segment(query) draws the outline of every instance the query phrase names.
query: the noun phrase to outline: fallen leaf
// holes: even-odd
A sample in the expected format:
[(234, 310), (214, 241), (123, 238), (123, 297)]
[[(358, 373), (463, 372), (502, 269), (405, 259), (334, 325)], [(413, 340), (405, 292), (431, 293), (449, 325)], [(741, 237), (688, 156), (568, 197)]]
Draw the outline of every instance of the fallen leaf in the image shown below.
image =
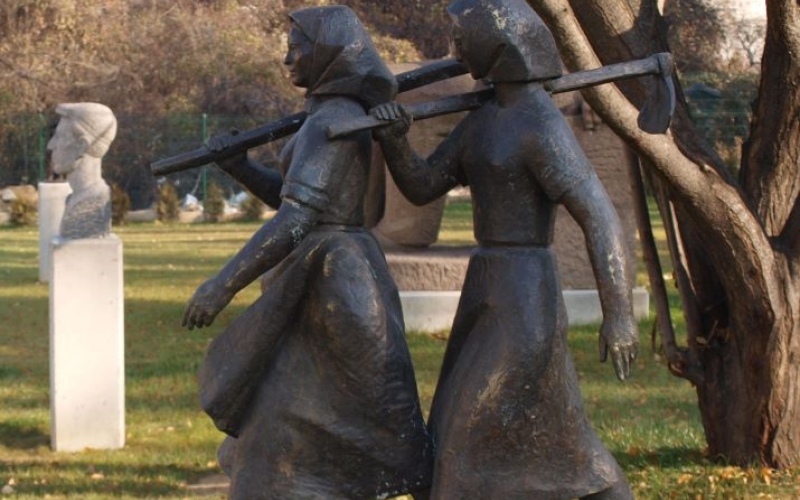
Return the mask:
[(772, 470), (766, 467), (762, 467), (760, 470), (760, 476), (764, 483), (771, 486), (771, 482)]

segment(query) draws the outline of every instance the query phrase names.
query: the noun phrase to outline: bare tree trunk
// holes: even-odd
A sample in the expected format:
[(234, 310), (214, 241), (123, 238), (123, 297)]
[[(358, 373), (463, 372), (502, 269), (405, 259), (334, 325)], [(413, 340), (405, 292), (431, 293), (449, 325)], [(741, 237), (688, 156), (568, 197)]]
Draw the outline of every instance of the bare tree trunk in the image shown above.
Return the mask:
[(763, 58), (759, 97), (751, 126), (750, 137), (745, 145), (740, 179), (766, 229), (768, 235), (772, 237), (780, 236), (798, 197), (800, 190), (800, 176), (796, 175), (800, 140), (800, 116), (796, 113), (800, 106), (800, 94), (795, 87), (800, 79), (800, 35), (796, 32), (800, 25), (800, 7), (794, 0), (771, 0), (767, 2), (768, 12), (768, 27)]
[[(800, 209), (797, 201), (800, 188), (800, 122), (800, 88), (796, 84), (800, 67), (794, 56), (800, 57), (800, 11), (794, 0), (768, 0), (770, 20), (759, 104), (755, 114), (741, 188), (711, 150), (699, 140), (682, 102), (669, 135), (649, 135), (636, 128), (636, 109), (631, 103), (641, 103), (645, 92), (641, 85), (601, 86), (584, 92), (584, 97), (600, 116), (639, 154), (659, 195), (659, 209), (670, 231), (670, 251), (679, 272), (679, 285), (691, 332), (684, 372), (703, 374), (691, 377), (695, 384), (710, 452), (741, 464), (756, 460), (778, 468), (800, 463), (800, 247)], [(641, 57), (665, 49), (665, 28), (652, 0), (528, 0), (553, 30), (566, 65), (571, 71), (593, 68), (600, 64)]]

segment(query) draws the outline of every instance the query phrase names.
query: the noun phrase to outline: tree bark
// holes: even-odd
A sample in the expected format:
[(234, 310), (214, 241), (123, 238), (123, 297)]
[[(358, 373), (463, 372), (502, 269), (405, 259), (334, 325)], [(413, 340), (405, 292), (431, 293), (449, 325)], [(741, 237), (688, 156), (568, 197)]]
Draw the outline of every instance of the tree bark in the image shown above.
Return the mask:
[(763, 59), (759, 95), (751, 125), (750, 136), (745, 145), (740, 179), (766, 229), (767, 234), (772, 237), (780, 237), (800, 192), (800, 178), (797, 174), (800, 160), (800, 149), (791, 146), (800, 144), (800, 92), (796, 89), (800, 79), (800, 7), (795, 0), (769, 0), (767, 4), (768, 14), (768, 26)]
[[(670, 250), (681, 274), (680, 284), (684, 307), (692, 323), (689, 353), (686, 357), (703, 376), (694, 378), (710, 452), (741, 464), (757, 461), (780, 467), (800, 463), (800, 305), (797, 249), (797, 196), (800, 174), (797, 105), (800, 101), (795, 41), (800, 29), (797, 4), (790, 0), (769, 0), (770, 28), (769, 42), (778, 45), (765, 53), (765, 72), (761, 84), (762, 95), (754, 119), (752, 138), (741, 188), (710, 149), (697, 139), (683, 101), (668, 135), (649, 135), (636, 128), (636, 103), (642, 102), (643, 90), (631, 84), (621, 88), (606, 84), (583, 92), (587, 102), (640, 156), (659, 193), (661, 212), (671, 232)], [(565, 65), (572, 71), (594, 68), (601, 64), (644, 56), (665, 49), (665, 27), (651, 0), (528, 0), (554, 32)], [(779, 92), (781, 101), (767, 96), (763, 92)], [(792, 50), (793, 57), (781, 58), (781, 51)], [(777, 111), (786, 101), (794, 104)]]

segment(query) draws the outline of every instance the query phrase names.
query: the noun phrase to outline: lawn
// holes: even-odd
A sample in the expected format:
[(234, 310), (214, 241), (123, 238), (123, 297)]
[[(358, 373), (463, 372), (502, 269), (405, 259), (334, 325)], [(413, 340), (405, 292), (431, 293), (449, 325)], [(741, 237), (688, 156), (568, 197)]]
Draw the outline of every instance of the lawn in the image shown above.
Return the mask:
[[(74, 455), (49, 451), (47, 285), (37, 284), (37, 232), (29, 228), (0, 228), (0, 486), (11, 483), (15, 491), (9, 498), (21, 499), (105, 498), (178, 500), (194, 496), (187, 486), (217, 471), (215, 451), (221, 437), (197, 406), (195, 372), (210, 339), (258, 295), (255, 285), (240, 293), (210, 329), (189, 332), (178, 327), (184, 303), (203, 280), (213, 274), (258, 227), (250, 222), (215, 225), (132, 225), (115, 229), (124, 242), (126, 318), (127, 446), (119, 452), (88, 450)], [(596, 362), (596, 327), (572, 329), (569, 342), (581, 377), (581, 387), (591, 422), (623, 468), (638, 499), (792, 499), (800, 496), (800, 470), (794, 473), (732, 467), (710, 461), (704, 454), (704, 438), (692, 386), (669, 375), (661, 361), (649, 350), (647, 338), (653, 324), (648, 320), (640, 325), (643, 346), (633, 379), (623, 384), (615, 380), (611, 366)], [(435, 337), (411, 331), (408, 336), (424, 406), (429, 406), (445, 343)], [(443, 244), (460, 244), (471, 240), (469, 206), (451, 205), (443, 229)]]

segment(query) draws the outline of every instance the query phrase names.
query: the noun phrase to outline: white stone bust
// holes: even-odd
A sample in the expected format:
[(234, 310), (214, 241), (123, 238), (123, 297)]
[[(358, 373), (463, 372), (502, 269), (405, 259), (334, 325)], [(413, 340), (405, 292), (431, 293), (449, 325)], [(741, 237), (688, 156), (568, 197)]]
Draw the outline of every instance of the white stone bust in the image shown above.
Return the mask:
[(52, 153), (52, 161), (54, 173), (65, 175), (73, 193), (68, 197), (60, 231), (60, 237), (74, 239), (103, 237), (111, 231), (111, 211), (110, 188), (103, 179), (101, 173), (102, 158), (108, 150), (116, 135), (117, 121), (112, 111), (106, 106), (96, 103), (67, 103), (56, 106), (56, 112), (60, 117), (55, 133), (47, 147)]

